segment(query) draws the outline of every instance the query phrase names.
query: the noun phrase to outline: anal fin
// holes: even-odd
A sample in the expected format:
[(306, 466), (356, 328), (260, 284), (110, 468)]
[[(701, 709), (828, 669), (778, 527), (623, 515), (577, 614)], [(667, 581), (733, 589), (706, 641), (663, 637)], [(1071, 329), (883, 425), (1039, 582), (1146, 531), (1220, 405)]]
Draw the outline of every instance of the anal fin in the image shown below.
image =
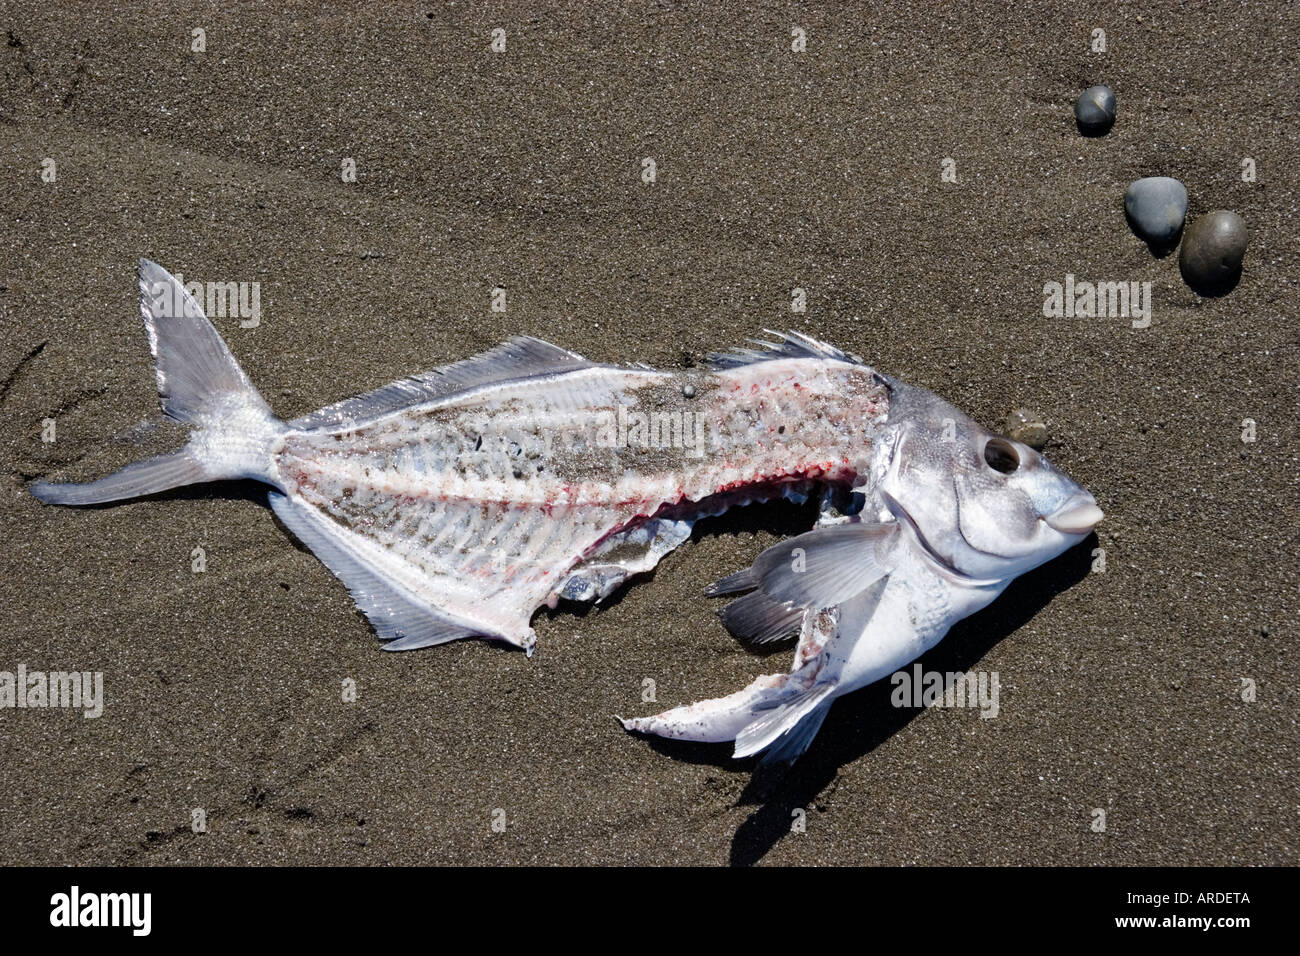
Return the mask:
[[(421, 604), (417, 598), (382, 577), (348, 541), (349, 533), (309, 505), (296, 502), (276, 491), (267, 496), (274, 513), (348, 589), (357, 606), (367, 615), (386, 651), (411, 650), (473, 636), (504, 638), (504, 635), (485, 634)], [(530, 650), (531, 641), (524, 646)]]

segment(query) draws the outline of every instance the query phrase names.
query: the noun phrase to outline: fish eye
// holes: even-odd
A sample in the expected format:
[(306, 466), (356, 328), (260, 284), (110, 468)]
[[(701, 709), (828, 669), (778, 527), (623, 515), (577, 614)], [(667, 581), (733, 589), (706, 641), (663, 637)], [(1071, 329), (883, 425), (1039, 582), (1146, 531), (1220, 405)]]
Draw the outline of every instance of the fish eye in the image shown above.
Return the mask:
[(994, 437), (987, 442), (984, 448), (984, 458), (988, 465), (994, 470), (1004, 474), (1009, 474), (1015, 471), (1019, 467), (1020, 461), (1019, 456), (1014, 446), (1006, 439)]

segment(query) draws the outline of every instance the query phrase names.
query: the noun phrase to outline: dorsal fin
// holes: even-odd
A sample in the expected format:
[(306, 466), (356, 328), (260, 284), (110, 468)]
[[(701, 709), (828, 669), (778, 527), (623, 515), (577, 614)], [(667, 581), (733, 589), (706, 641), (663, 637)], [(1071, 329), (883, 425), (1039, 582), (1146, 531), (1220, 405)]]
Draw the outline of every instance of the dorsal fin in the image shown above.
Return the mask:
[(391, 383), (371, 392), (342, 401), (291, 421), (290, 427), (301, 430), (358, 423), (410, 406), (449, 396), (470, 388), (591, 367), (597, 365), (577, 354), (533, 337), (516, 337), (480, 355)]
[(708, 356), (709, 366), (718, 371), (766, 361), (796, 358), (816, 358), (865, 365), (864, 361), (859, 357), (796, 331), (782, 333), (764, 329), (765, 333), (777, 337), (780, 341), (772, 342), (756, 339), (750, 339), (761, 349), (741, 349), (727, 353), (713, 353)]

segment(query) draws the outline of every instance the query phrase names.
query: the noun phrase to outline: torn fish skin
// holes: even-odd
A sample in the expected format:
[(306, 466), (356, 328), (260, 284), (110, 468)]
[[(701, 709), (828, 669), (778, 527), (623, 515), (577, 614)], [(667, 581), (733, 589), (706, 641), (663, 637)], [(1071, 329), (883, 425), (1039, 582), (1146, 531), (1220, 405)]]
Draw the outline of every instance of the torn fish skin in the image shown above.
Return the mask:
[[(689, 538), (694, 521), (749, 502), (826, 493), (819, 527), (772, 548), (751, 569), (720, 582), (749, 602), (727, 622), (746, 638), (770, 640), (799, 633), (792, 673), (762, 678), (738, 694), (623, 723), (629, 729), (693, 740), (735, 740), (737, 756), (765, 751), (770, 759), (791, 760), (807, 747), (834, 699), (907, 663), (941, 638), (952, 622), (987, 604), (1016, 576), (1083, 539), (1102, 515), (1091, 497), (1026, 446), (990, 434), (932, 394), (888, 379), (852, 355), (798, 333), (710, 359), (707, 367), (678, 372), (600, 364), (535, 338), (517, 338), (476, 357), (399, 381), (286, 423), (274, 415), (182, 284), (154, 262), (140, 261), (141, 308), (165, 414), (193, 427), (185, 447), (85, 484), (32, 483), (31, 493), (49, 504), (84, 505), (128, 499), (198, 482), (250, 478), (269, 485), (268, 503), (283, 522), (346, 586), (387, 650), (410, 650), (471, 636), (497, 640), (532, 652), (534, 611), (563, 599), (598, 602)], [(846, 517), (833, 502), (847, 499), (861, 507)]]

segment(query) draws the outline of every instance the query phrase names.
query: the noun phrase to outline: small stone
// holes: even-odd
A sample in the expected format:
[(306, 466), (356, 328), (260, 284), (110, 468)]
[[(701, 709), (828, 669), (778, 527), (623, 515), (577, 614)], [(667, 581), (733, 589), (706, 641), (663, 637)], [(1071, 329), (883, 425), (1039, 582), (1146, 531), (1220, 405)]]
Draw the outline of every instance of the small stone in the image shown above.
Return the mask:
[(1207, 296), (1221, 295), (1231, 291), (1239, 279), (1248, 241), (1248, 234), (1244, 220), (1234, 212), (1226, 210), (1214, 210), (1194, 221), (1188, 228), (1183, 240), (1179, 263), (1184, 282), (1199, 294)]
[(1007, 437), (1041, 451), (1045, 447), (1048, 437), (1048, 428), (1042, 417), (1025, 408), (1017, 408), (1005, 417), (1005, 431)]
[(1114, 123), (1116, 116), (1116, 99), (1114, 93), (1107, 85), (1097, 85), (1089, 88), (1082, 92), (1074, 104), (1074, 114), (1079, 131), (1086, 136), (1100, 136), (1108, 132)]
[(696, 394), (696, 390), (694, 385), (688, 384), (682, 388), (682, 394), (685, 398), (690, 399), (694, 398)]
[(1133, 231), (1153, 248), (1170, 249), (1176, 244), (1184, 223), (1188, 202), (1188, 194), (1185, 186), (1178, 180), (1170, 177), (1161, 176), (1142, 178), (1131, 183), (1124, 196), (1125, 211)]

